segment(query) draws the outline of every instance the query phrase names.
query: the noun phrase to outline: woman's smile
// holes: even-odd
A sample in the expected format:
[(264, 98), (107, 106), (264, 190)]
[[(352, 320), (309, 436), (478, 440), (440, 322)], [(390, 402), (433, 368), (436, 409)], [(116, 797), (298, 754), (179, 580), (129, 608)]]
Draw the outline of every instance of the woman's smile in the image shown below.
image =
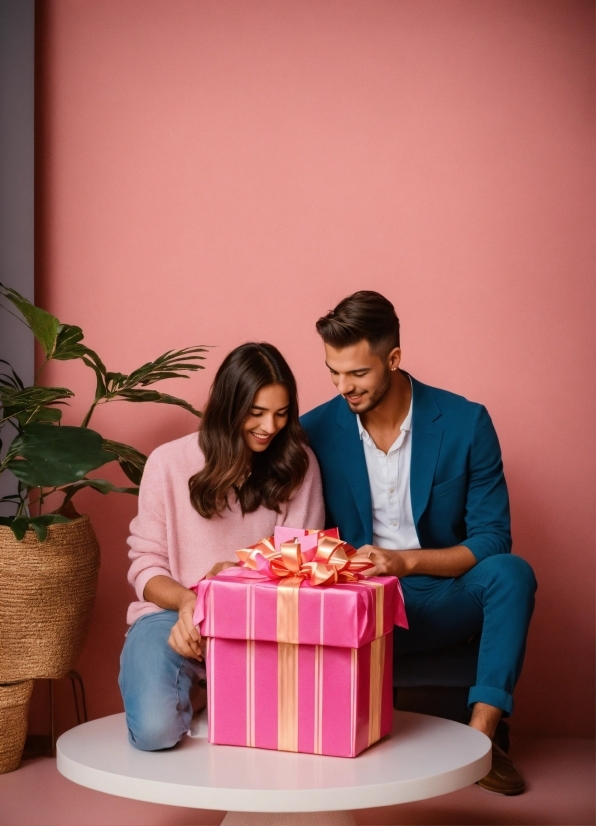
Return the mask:
[(258, 444), (266, 444), (272, 438), (273, 434), (258, 433), (254, 431), (250, 431), (250, 435), (257, 440)]
[[(245, 444), (251, 451), (259, 453), (267, 449), (274, 438), (286, 425), (288, 420), (289, 396), (287, 388), (280, 384), (272, 384), (261, 387), (254, 396), (249, 413), (244, 422), (242, 427)], [(268, 428), (267, 430), (258, 430), (259, 427)]]

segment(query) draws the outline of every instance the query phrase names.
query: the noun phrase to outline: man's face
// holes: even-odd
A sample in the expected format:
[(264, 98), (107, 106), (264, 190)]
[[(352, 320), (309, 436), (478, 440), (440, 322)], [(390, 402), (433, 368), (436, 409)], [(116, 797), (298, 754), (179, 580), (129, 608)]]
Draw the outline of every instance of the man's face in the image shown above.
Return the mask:
[(353, 413), (364, 414), (378, 405), (388, 391), (391, 381), (391, 368), (396, 368), (399, 364), (400, 351), (397, 347), (385, 358), (371, 352), (369, 344), (365, 339), (356, 344), (345, 348), (337, 349), (325, 343), (326, 363), (330, 371), (332, 380), (338, 391), (346, 400)]

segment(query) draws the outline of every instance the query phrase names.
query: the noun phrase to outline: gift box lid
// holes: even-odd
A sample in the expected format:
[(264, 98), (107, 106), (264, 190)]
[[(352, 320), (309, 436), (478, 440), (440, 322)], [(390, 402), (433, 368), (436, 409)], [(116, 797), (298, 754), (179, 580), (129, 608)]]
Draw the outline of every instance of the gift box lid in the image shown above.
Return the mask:
[(268, 580), (257, 572), (236, 567), (227, 569), (211, 579), (201, 581), (196, 588), (198, 596), (195, 610), (194, 621), (203, 636), (236, 639), (245, 639), (358, 648), (391, 631), (395, 624), (406, 625), (401, 589), (396, 577), (367, 577), (354, 582), (315, 586), (304, 580), (299, 587), (288, 589), (283, 582)]

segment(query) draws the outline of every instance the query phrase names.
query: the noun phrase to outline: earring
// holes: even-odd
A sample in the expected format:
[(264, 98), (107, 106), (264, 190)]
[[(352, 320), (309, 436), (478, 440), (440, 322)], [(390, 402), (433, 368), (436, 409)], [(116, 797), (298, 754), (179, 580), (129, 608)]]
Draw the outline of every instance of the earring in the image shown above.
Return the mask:
[(392, 372), (396, 370), (398, 368), (393, 367), (395, 368), (391, 368), (391, 370)]

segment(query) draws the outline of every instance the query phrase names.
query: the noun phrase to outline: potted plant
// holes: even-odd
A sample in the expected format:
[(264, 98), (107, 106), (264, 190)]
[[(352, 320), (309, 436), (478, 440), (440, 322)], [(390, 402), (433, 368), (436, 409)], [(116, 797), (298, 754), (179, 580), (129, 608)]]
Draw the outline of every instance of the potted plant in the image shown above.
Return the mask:
[[(0, 474), (11, 472), (16, 478), (16, 490), (0, 498), (14, 512), (0, 517), (0, 773), (18, 767), (26, 730), (26, 711), (34, 679), (59, 678), (72, 669), (83, 647), (91, 617), (99, 567), (99, 547), (88, 516), (79, 515), (72, 500), (85, 487), (106, 495), (111, 492), (137, 494), (146, 458), (135, 447), (107, 439), (89, 426), (96, 407), (119, 399), (133, 403), (150, 402), (178, 405), (198, 416), (202, 415), (188, 401), (148, 388), (154, 383), (170, 378), (188, 377), (191, 372), (201, 369), (206, 347), (198, 346), (171, 351), (127, 374), (107, 371), (99, 355), (84, 344), (82, 328), (60, 323), (56, 317), (31, 303), (16, 291), (0, 283), (1, 308), (17, 315), (30, 329), (45, 356), (33, 386), (25, 387), (10, 365), (0, 359), (0, 435), (5, 442), (0, 461)], [(90, 407), (79, 426), (62, 425), (62, 407), (75, 395), (68, 388), (39, 385), (39, 377), (48, 361), (79, 359), (94, 372), (96, 388)], [(132, 485), (124, 487), (88, 474), (111, 462), (117, 462)], [(18, 717), (19, 734), (15, 736), (15, 721)]]

